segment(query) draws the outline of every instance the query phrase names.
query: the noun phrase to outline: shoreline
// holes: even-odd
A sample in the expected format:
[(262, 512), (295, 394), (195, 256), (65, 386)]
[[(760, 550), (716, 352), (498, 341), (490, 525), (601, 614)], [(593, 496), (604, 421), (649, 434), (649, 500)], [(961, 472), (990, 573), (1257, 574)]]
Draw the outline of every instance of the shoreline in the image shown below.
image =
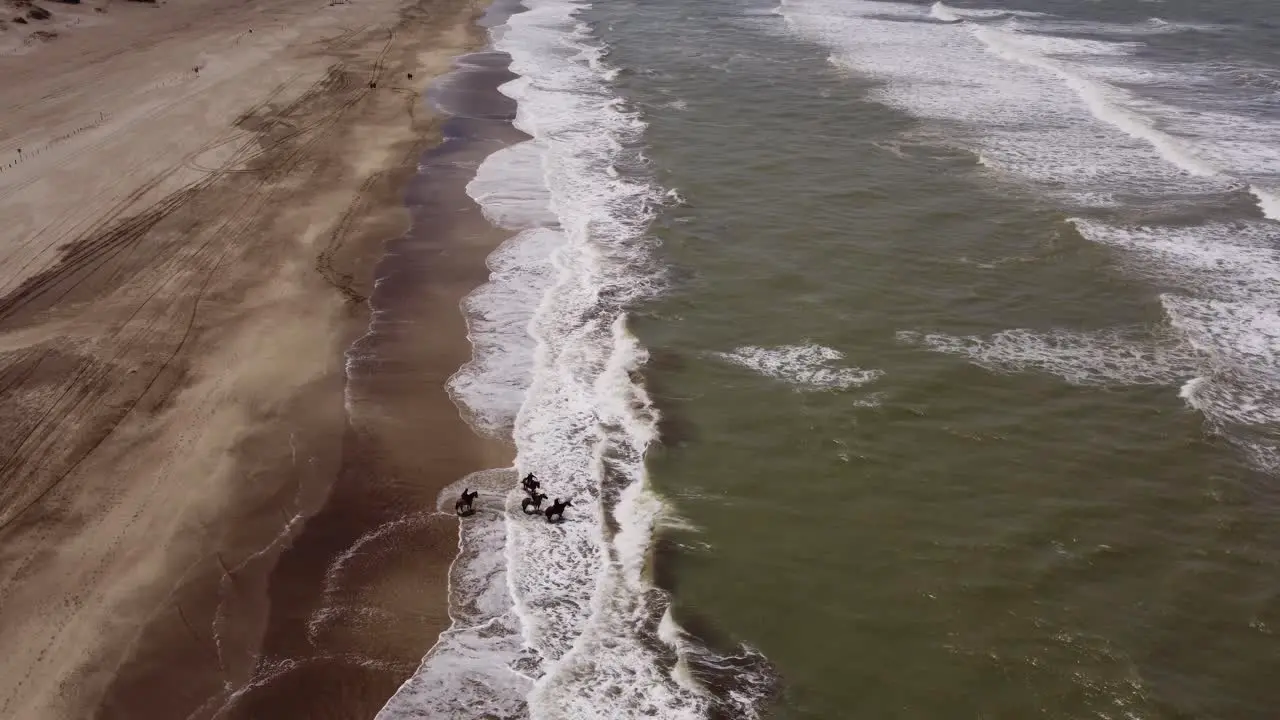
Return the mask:
[[(404, 193), (412, 218), (410, 230), (385, 245), (370, 303), (375, 315), (366, 333), (347, 350), (348, 408), (352, 427), (344, 447), (344, 470), (325, 509), (313, 517), (293, 548), (283, 556), (271, 580), (273, 597), (292, 596), (307, 588), (320, 601), (301, 614), (305, 601), (282, 602), (268, 625), (264, 656), (285, 659), (224, 714), (228, 718), (287, 717), (310, 718), (343, 705), (350, 717), (373, 717), (411, 676), (449, 625), (448, 573), (458, 554), (458, 524), (444, 490), (475, 475), (509, 468), (515, 453), (510, 443), (481, 436), (466, 422), (447, 389), (447, 380), (472, 357), (461, 301), (489, 278), (485, 260), (510, 234), (491, 225), (465, 191), (477, 165), (512, 133), (507, 120), (475, 120), (456, 107), (443, 110), (442, 140), (425, 151)], [(405, 388), (416, 384), (422, 391), (405, 395)], [(352, 700), (352, 689), (369, 695)], [(454, 62), (484, 51), (479, 47)]]
[(571, 498), (576, 509), (554, 526), (523, 515), (513, 473), (467, 477), (466, 484), (503, 501), (460, 526), (460, 556), (450, 574), (456, 622), (378, 716), (383, 719), (455, 716), (522, 717), (531, 712), (585, 717), (670, 715), (745, 716), (756, 696), (709, 692), (697, 681), (735, 675), (753, 663), (714, 655), (673, 622), (666, 594), (649, 579), (664, 502), (650, 490), (644, 458), (660, 426), (641, 377), (648, 353), (629, 329), (629, 313), (658, 286), (650, 228), (658, 209), (671, 198), (647, 171), (642, 119), (613, 81), (622, 70), (607, 63), (610, 50), (596, 35), (582, 4), (528, 3), (526, 13), (512, 15), (494, 43), (519, 79), (501, 92), (520, 106), (515, 125), (530, 138), (489, 156), (477, 171), (472, 192), (494, 223), (516, 234), (492, 256), (493, 277), (466, 303), (477, 359), (454, 376), (459, 403), (487, 431), (510, 427), (518, 450), (518, 474), (536, 472), (550, 497)]
[[(28, 148), (21, 163), (0, 175), (0, 207), (17, 220), (0, 239), (11, 264), (36, 273), (1, 277), (0, 347), (9, 413), (38, 421), (4, 429), (10, 475), (0, 493), (0, 639), (11, 652), (0, 664), (0, 708), (21, 717), (257, 717), (372, 716), (416, 667), (448, 622), (445, 576), (456, 553), (455, 519), (431, 514), (439, 490), (473, 471), (510, 464), (510, 448), (474, 435), (445, 391), (443, 382), (471, 355), (458, 300), (487, 277), (484, 258), (503, 237), (460, 222), (443, 229), (445, 195), (414, 180), (421, 151), (440, 140), (442, 122), (421, 104), (422, 88), (459, 56), (483, 44), (478, 1), (347, 4), (283, 1), (245, 11), (198, 6), (111, 10), (108, 18), (135, 17), (134, 27), (82, 28), (22, 58), (45, 63), (48, 79), (28, 71), (0, 94), (13, 128), (57, 114), (68, 124), (95, 107), (102, 124), (45, 141), (0, 133), (0, 151)], [(424, 242), (432, 260), (410, 284), (375, 280), (375, 267), (405, 242)], [(414, 333), (374, 335), (365, 296), (375, 311), (427, 303)], [(67, 176), (99, 193), (68, 199), (37, 192)], [(357, 378), (360, 360), (347, 350), (363, 344), (377, 353), (378, 375)], [(38, 95), (59, 82), (83, 89), (59, 102)], [(431, 237), (401, 236), (408, 215)], [(153, 137), (164, 137), (163, 152), (137, 153)], [(140, 94), (161, 99), (138, 110)]]

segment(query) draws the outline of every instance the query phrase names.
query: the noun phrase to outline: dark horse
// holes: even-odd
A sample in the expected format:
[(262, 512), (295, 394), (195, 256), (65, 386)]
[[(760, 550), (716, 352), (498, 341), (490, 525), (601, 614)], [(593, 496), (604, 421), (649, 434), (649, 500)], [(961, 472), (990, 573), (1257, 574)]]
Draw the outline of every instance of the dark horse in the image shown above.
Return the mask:
[(529, 515), (529, 508), (532, 507), (535, 512), (540, 511), (542, 502), (546, 500), (548, 496), (544, 494), (535, 492), (528, 497), (522, 499), (521, 504), (522, 511)]
[(537, 493), (540, 487), (540, 482), (536, 480), (533, 473), (529, 473), (521, 482), (522, 487), (528, 494), (533, 495)]
[[(571, 499), (562, 501), (558, 499), (553, 504), (544, 511), (546, 518), (549, 523), (559, 521), (563, 521), (563, 514), (566, 508), (572, 505)], [(558, 520), (552, 519), (558, 516)]]
[(478, 492), (465, 489), (460, 498), (455, 505), (455, 511), (460, 516), (470, 515), (474, 511), (473, 502), (478, 495)]

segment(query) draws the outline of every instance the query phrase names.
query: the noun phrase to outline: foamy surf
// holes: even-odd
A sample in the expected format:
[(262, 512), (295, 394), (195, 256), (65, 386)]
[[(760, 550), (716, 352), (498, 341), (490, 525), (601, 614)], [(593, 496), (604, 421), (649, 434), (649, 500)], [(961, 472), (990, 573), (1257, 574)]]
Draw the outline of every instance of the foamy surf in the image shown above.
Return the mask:
[(1197, 360), (1198, 378), (1182, 386), (1180, 396), (1192, 407), (1203, 413), (1211, 426), (1244, 445), (1250, 457), (1269, 470), (1277, 469), (1268, 459), (1280, 443), (1280, 282), (1280, 228), (1271, 222), (1209, 223), (1184, 227), (1160, 226), (1121, 226), (1073, 218), (1072, 222), (1086, 239), (1112, 247), (1131, 271), (1179, 289), (1161, 294), (1160, 301), (1174, 335)]
[(722, 360), (749, 369), (761, 375), (785, 382), (801, 390), (845, 390), (868, 384), (883, 375), (883, 371), (837, 366), (845, 354), (831, 348), (810, 344), (773, 347), (744, 346), (727, 353), (715, 353)]
[[(1252, 192), (1266, 215), (1273, 218), (1278, 127), (1274, 120), (1260, 122), (1252, 96), (1232, 95), (1223, 79), (1235, 69), (1207, 63), (1171, 67), (1139, 61), (1140, 41), (1107, 37), (1111, 28), (1087, 23), (1064, 27), (1056, 19), (998, 9), (958, 9), (937, 2), (931, 8), (890, 2), (811, 0), (783, 0), (783, 13), (794, 30), (831, 48), (836, 63), (886, 81), (874, 97), (920, 117), (953, 123), (953, 139), (981, 156), (987, 165), (1083, 206), (1104, 206), (1117, 195), (1156, 199), (1190, 193)], [(1169, 87), (1171, 76), (1196, 89), (1183, 108), (1162, 95), (1138, 92), (1145, 87)], [(1199, 106), (1206, 97), (1214, 99), (1216, 113)], [(1081, 39), (1085, 31), (1107, 39)], [(1130, 27), (1137, 38), (1142, 28)], [(1070, 30), (1070, 37), (1053, 33)]]
[[(1235, 439), (1249, 437), (1250, 457), (1264, 457), (1280, 443), (1276, 397), (1280, 397), (1279, 261), (1280, 220), (1280, 102), (1252, 91), (1258, 72), (1219, 62), (1153, 62), (1144, 53), (1143, 37), (1175, 31), (1215, 29), (1152, 21), (1123, 26), (1013, 13), (999, 8), (980, 9), (857, 0), (782, 0), (783, 14), (796, 32), (829, 48), (833, 63), (883, 81), (872, 97), (927, 121), (936, 121), (949, 141), (974, 153), (987, 174), (1091, 215), (1089, 220), (1073, 220), (1082, 237), (1116, 249), (1118, 261), (1135, 274), (1178, 289), (1160, 295), (1167, 323), (1164, 331), (1145, 335), (1121, 329), (1090, 332), (1009, 330), (986, 337), (907, 333), (900, 338), (942, 352), (958, 354), (994, 371), (1046, 371), (1078, 384), (1165, 384), (1184, 387), (1182, 398), (1204, 414), (1210, 426)], [(1156, 217), (1224, 205), (1224, 199), (1251, 199), (1262, 218), (1241, 223), (1135, 227), (1103, 218), (1131, 208)]]
[(989, 20), (1016, 17), (1031, 17), (1035, 18), (1048, 17), (1047, 13), (1019, 10), (960, 8), (952, 7), (940, 2), (934, 2), (929, 9), (929, 16), (944, 22), (958, 22), (966, 20)]
[[(516, 471), (467, 480), (482, 491), (481, 511), (461, 523), (459, 556), (451, 573), (451, 628), (379, 716), (383, 720), (408, 717), (703, 718), (726, 706), (737, 716), (750, 717), (766, 679), (750, 675), (719, 695), (701, 686), (688, 669), (691, 659), (710, 667), (719, 659), (673, 625), (665, 593), (650, 583), (647, 566), (653, 535), (670, 519), (665, 504), (649, 487), (644, 462), (645, 449), (657, 438), (657, 414), (638, 378), (648, 354), (627, 328), (627, 309), (661, 287), (648, 227), (659, 207), (676, 200), (648, 177), (640, 150), (645, 123), (617, 95), (611, 84), (618, 72), (602, 61), (607, 52), (577, 15), (589, 4), (564, 0), (525, 0), (526, 8), (492, 31), (493, 48), (509, 53), (516, 78), (498, 89), (517, 103), (516, 126), (532, 139), (495, 153), (482, 163), (467, 191), (492, 223), (517, 233), (489, 258), (490, 280), (464, 301), (474, 358), (450, 380), (449, 391), (479, 431), (512, 436), (517, 449)], [(521, 511), (515, 476), (535, 472), (551, 499), (573, 499), (562, 523), (553, 525)]]
[(444, 631), (419, 668), (377, 715), (380, 720), (407, 720), (411, 718), (519, 718), (528, 716), (525, 698), (533, 682), (521, 670), (521, 661), (528, 653), (521, 640), (519, 624), (507, 587), (506, 560), (503, 550), (507, 538), (505, 501), (515, 477), (510, 471), (488, 471), (472, 475), (442, 490), (437, 511), (453, 513), (453, 502), (465, 487), (479, 492), (476, 513), (460, 524), (458, 555), (450, 567), (449, 580), (450, 629)]
[(556, 279), (555, 257), (566, 241), (557, 216), (550, 209), (551, 196), (544, 179), (543, 150), (531, 140), (498, 151), (484, 160), (466, 189), (492, 223), (518, 233), (487, 258), (491, 274), (488, 282), (471, 293), (462, 303), (474, 357), (449, 379), (448, 388), (461, 409), (478, 429), (493, 435), (509, 436), (530, 383), (536, 344), (529, 331), (534, 312)]
[(958, 336), (941, 333), (899, 332), (896, 337), (900, 342), (920, 346), (934, 351), (966, 357), (976, 365), (995, 372), (1041, 372), (1057, 376), (1074, 385), (1169, 385), (1187, 381), (1201, 371), (1201, 358), (1191, 349), (1172, 337), (1158, 335), (1142, 329), (1083, 332), (1012, 329), (985, 336)]

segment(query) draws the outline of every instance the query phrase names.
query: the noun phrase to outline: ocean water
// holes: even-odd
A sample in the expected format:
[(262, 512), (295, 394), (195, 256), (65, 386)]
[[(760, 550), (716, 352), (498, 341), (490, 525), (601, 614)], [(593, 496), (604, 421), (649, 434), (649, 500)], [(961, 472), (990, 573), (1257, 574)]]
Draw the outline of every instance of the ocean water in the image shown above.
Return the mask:
[[(475, 354), (449, 387), (476, 431), (512, 438), (517, 466), (459, 480), (500, 500), (463, 524), (451, 585), (454, 625), (379, 717), (686, 718), (1272, 718), (1280, 704), (1280, 651), (1280, 130), (1280, 10), (1264, 0), (930, 3), (853, 0), (525, 0), (490, 12), (492, 48), (478, 57), (507, 73), (496, 92), (511, 101), (518, 138), (502, 144), (477, 167), (467, 193), (511, 238), (489, 258), (491, 279), (464, 302)], [(573, 498), (566, 523), (553, 526), (521, 513), (515, 477), (535, 471), (551, 497)]]

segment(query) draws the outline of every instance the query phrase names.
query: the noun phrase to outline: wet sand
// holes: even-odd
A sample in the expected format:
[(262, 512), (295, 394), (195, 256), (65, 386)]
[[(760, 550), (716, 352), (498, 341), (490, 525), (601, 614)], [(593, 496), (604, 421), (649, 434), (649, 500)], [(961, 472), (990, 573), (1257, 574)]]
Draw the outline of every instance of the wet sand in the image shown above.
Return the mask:
[[(447, 378), (472, 356), (459, 303), (489, 277), (485, 259), (509, 233), (492, 228), (464, 190), (480, 162), (495, 149), (522, 137), (506, 121), (451, 117), (442, 123), (443, 142), (425, 153), (404, 197), (412, 217), (411, 231), (387, 244), (370, 301), (375, 317), (368, 330), (348, 351), (348, 404), (352, 428), (345, 441), (341, 472), (326, 507), (312, 519), (270, 576), (271, 613), (263, 649), (264, 659), (245, 691), (228, 702), (223, 717), (247, 720), (258, 718), (372, 717), (414, 670), (449, 622), (447, 610), (447, 574), (457, 552), (458, 535), (452, 493), (441, 496), (442, 485), (460, 482), (472, 472), (511, 465), (512, 451), (506, 444), (480, 439), (460, 418), (445, 389)], [(514, 77), (501, 73), (485, 78), (470, 76), (464, 93)], [(480, 508), (500, 500), (482, 495), (476, 502)], [(460, 105), (437, 96), (453, 112)]]
[[(410, 187), (422, 151), (440, 137), (441, 121), (422, 104), (421, 89), (456, 56), (481, 43), (475, 0), (368, 1), (352, 4), (282, 0), (238, 6), (193, 0), (159, 5), (116, 3), (51, 42), (0, 57), (0, 348), (0, 647), (0, 716), (30, 718), (370, 717), (411, 671), (447, 621), (444, 583), (456, 545), (456, 520), (433, 512), (440, 489), (469, 472), (510, 462), (508, 449), (479, 439), (461, 421), (442, 383), (471, 353), (457, 302), (486, 276), (483, 258), (501, 238), (456, 207), (467, 201), (458, 182)], [(417, 243), (414, 263), (378, 262), (384, 245), (408, 227), (407, 186), (415, 230), (398, 243)], [(367, 336), (370, 303), (377, 309), (413, 312)]]

